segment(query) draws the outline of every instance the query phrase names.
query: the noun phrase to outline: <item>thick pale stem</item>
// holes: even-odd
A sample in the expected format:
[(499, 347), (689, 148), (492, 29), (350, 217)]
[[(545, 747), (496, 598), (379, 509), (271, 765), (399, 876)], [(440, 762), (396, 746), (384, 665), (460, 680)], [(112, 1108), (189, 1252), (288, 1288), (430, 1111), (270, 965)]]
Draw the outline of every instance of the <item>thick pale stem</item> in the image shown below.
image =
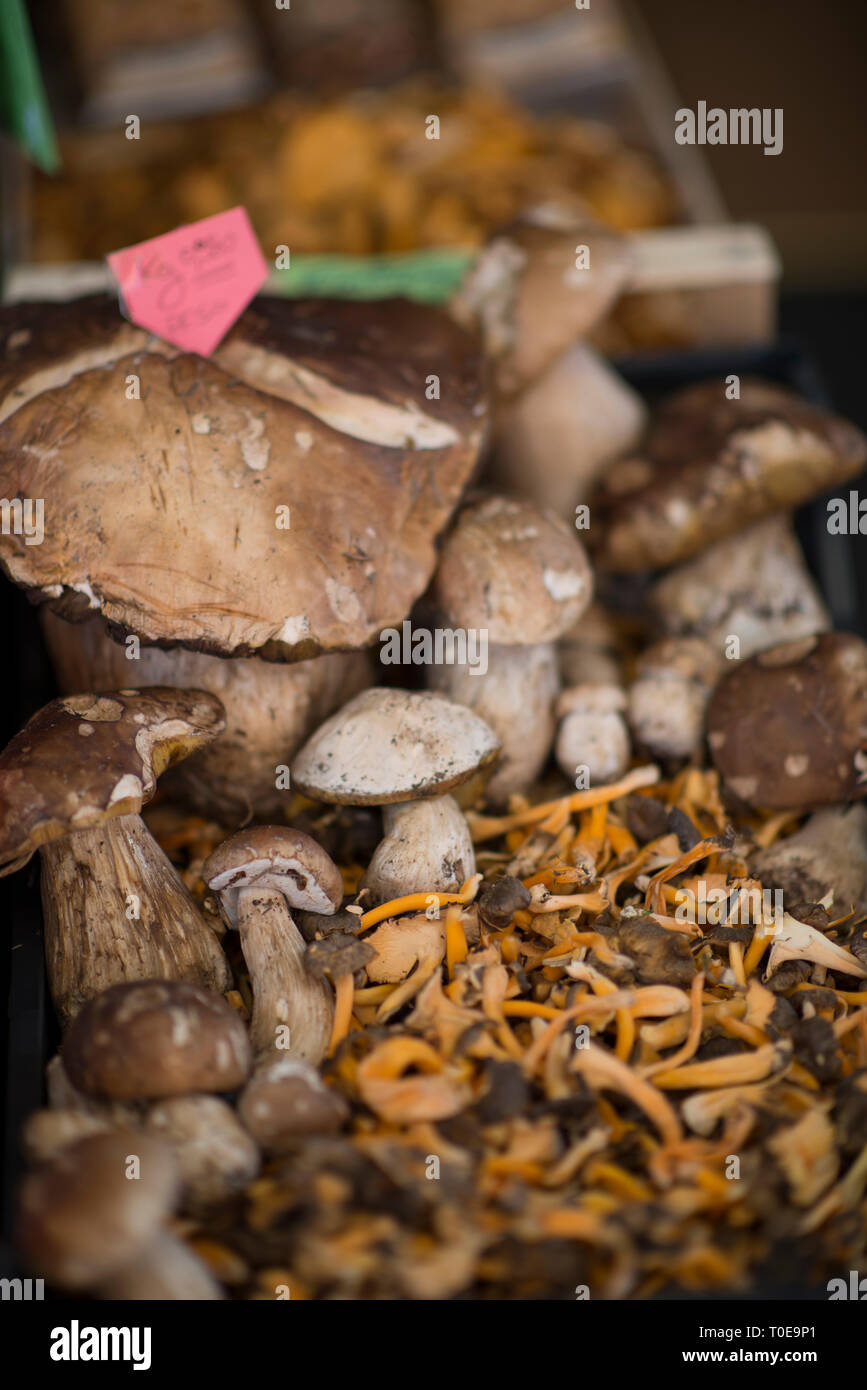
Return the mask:
[(239, 892), (237, 909), (241, 946), (252, 980), (254, 1003), (250, 1038), (258, 1058), (275, 1053), (303, 1059), (316, 1066), (327, 1054), (333, 1018), (333, 992), (327, 982), (314, 976), (306, 967), (304, 941), (293, 920), (283, 895), (277, 890), (248, 886)]
[(377, 848), (362, 880), (362, 886), (370, 891), (372, 902), (379, 903), (417, 892), (436, 893), (455, 893), (475, 871), (475, 857), (469, 829), (465, 816), (452, 796), (445, 795), (418, 801), (397, 803), (383, 807), (384, 837)]
[(189, 981), (219, 993), (230, 987), (231, 976), (218, 939), (200, 912), (194, 900), (138, 815), (115, 818), (41, 847), (46, 959), (52, 997), (65, 1028), (89, 999), (113, 984), (129, 981), (158, 978)]

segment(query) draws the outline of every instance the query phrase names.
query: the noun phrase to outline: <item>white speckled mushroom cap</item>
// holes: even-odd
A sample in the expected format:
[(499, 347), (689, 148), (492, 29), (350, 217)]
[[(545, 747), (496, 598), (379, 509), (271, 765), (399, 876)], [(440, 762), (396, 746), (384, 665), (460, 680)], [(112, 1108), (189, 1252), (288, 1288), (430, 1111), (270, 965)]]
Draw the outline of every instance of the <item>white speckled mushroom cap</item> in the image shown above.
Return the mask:
[(351, 805), (382, 804), (440, 795), (466, 782), (475, 773), (493, 762), (500, 748), (499, 742), (487, 723), (469, 709), (435, 693), (375, 687), (357, 696), (321, 726), (293, 760), (292, 786), (318, 800)]
[(431, 591), (433, 600), (451, 625), (486, 630), (489, 642), (511, 645), (555, 641), (579, 619), (590, 603), (593, 591), (591, 568), (577, 534), (558, 518), (540, 511), (531, 502), (495, 495), (464, 505), (444, 543)]

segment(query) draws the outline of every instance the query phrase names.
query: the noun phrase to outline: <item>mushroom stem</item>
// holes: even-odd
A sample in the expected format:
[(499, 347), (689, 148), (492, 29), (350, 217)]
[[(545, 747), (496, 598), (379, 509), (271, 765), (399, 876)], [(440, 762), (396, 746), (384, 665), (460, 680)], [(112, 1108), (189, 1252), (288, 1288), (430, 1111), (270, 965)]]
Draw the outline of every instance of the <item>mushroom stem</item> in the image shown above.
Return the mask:
[(867, 807), (857, 803), (851, 806), (831, 807), (815, 813), (798, 832), (761, 851), (753, 862), (754, 871), (764, 884), (779, 887), (788, 903), (820, 901), (831, 888), (835, 906), (844, 909), (853, 905), (860, 910), (867, 901)]
[(555, 733), (554, 705), (560, 688), (557, 647), (553, 641), (523, 645), (490, 642), (487, 651), (488, 666), (484, 672), (460, 664), (430, 667), (430, 687), (473, 710), (492, 728), (501, 744), (501, 754), (485, 792), (486, 803), (495, 807), (507, 807), (512, 794), (525, 792), (539, 775), (550, 753)]
[(420, 801), (401, 802), (383, 807), (384, 838), (378, 845), (360, 885), (369, 890), (373, 902), (377, 904), (418, 892), (437, 893), (456, 893), (463, 883), (475, 873), (475, 855), (466, 818), (453, 797), (445, 795)]
[(224, 1295), (205, 1264), (186, 1244), (166, 1230), (160, 1230), (142, 1251), (138, 1252), (134, 1260), (112, 1275), (99, 1289), (99, 1296), (105, 1299), (123, 1301), (214, 1301), (223, 1299)]
[[(284, 1050), (315, 1065), (327, 1054), (333, 1018), (333, 995), (327, 982), (308, 971), (305, 960), (305, 944), (280, 890), (253, 886), (241, 887), (236, 905), (242, 951), (252, 979), (254, 1001), (251, 1025), (251, 1039), (258, 1058)], [(285, 1027), (289, 1028), (288, 1049), (281, 1048)]]
[(229, 969), (216, 934), (211, 930), (186, 887), (137, 814), (108, 819), (99, 825), (41, 845), (42, 883), (47, 968), (52, 996), (64, 1027), (69, 1024), (88, 1000), (113, 984), (128, 981), (161, 978), (193, 982), (219, 994), (231, 985)]

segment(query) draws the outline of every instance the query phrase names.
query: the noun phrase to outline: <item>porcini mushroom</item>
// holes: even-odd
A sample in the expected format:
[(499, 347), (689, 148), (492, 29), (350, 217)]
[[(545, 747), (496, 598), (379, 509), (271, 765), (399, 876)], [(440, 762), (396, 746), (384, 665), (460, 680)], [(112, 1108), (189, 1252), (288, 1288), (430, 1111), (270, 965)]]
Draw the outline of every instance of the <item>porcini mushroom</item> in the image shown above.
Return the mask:
[(321, 726), (292, 762), (292, 784), (316, 800), (351, 806), (386, 806), (407, 803), (393, 823), (398, 839), (391, 847), (388, 836), (374, 853), (374, 864), (387, 866), (389, 890), (399, 888), (400, 895), (411, 893), (455, 892), (476, 871), (471, 843), (466, 857), (455, 858), (454, 814), (448, 809), (436, 818), (443, 835), (420, 852), (420, 837), (413, 833), (413, 816), (429, 832), (432, 824), (429, 812), (422, 809), (425, 800), (442, 797), (494, 762), (500, 745), (488, 725), (472, 711), (430, 691), (397, 690), (375, 687), (358, 695)]
[(338, 868), (312, 837), (287, 827), (257, 826), (235, 833), (210, 855), (202, 869), (204, 882), (219, 899), (221, 910), (229, 926), (239, 931), (242, 951), (251, 977), (254, 1001), (250, 1035), (258, 1057), (285, 1048), (303, 1060), (318, 1064), (327, 1051), (333, 1012), (333, 997), (327, 982), (311, 973), (305, 965), (305, 943), (290, 914), (293, 908), (325, 914), (334, 913), (343, 900), (343, 882)]
[[(31, 597), (69, 619), (96, 618), (116, 636), (218, 656), (289, 662), (368, 646), (382, 629), (403, 619), (433, 573), (436, 541), (473, 470), (487, 429), (483, 358), (479, 343), (439, 309), (399, 300), (371, 303), (256, 299), (209, 358), (185, 353), (124, 321), (111, 297), (95, 297), (64, 306), (31, 303), (0, 312), (0, 496), (44, 497), (50, 485), (52, 521), (38, 547), (11, 533), (0, 534), (0, 564)], [(221, 672), (211, 665), (202, 678), (226, 689), (237, 677), (244, 691), (231, 698), (231, 749), (248, 748), (256, 754), (255, 779), (248, 788), (254, 811), (274, 805), (274, 769), (309, 730), (288, 711), (299, 681), (286, 681), (286, 710), (273, 714), (278, 675), (232, 664)], [(216, 754), (197, 768), (196, 801), (205, 801), (213, 775), (211, 806), (248, 811), (232, 781), (234, 764)], [(336, 680), (365, 680), (363, 663), (337, 656), (329, 672), (310, 673), (310, 681), (334, 708)]]
[(720, 541), (659, 579), (648, 594), (648, 609), (660, 635), (703, 638), (721, 655), (733, 660), (745, 659), (760, 650), (829, 629), (831, 619), (807, 566), (788, 516), (777, 516), (758, 523)]
[(531, 504), (493, 495), (465, 505), (445, 541), (430, 594), (439, 621), (448, 627), (485, 633), (487, 645), (487, 670), (449, 663), (431, 666), (428, 679), (432, 687), (474, 710), (493, 728), (502, 745), (502, 755), (486, 790), (489, 802), (504, 806), (513, 792), (524, 791), (538, 774), (550, 752), (555, 730), (554, 705), (559, 688), (557, 639), (576, 622), (591, 600), (592, 578), (584, 551), (574, 531), (553, 517), (541, 513)]
[(768, 382), (742, 378), (737, 399), (729, 399), (725, 380), (704, 382), (679, 393), (660, 406), (639, 456), (607, 472), (592, 504), (593, 526), (587, 537), (599, 567), (617, 572), (647, 571), (671, 566), (701, 552), (711, 538), (715, 542), (770, 514), (795, 508), (834, 484), (858, 475), (867, 460), (867, 440), (853, 425)]
[(230, 973), (219, 942), (164, 853), (153, 840), (138, 813), (154, 794), (159, 773), (220, 734), (224, 722), (221, 703), (207, 692), (156, 688), (118, 691), (108, 696), (82, 695), (57, 699), (36, 714), (0, 755), (0, 876), (22, 868), (38, 848), (41, 855), (47, 967), (54, 1003), (66, 1024), (90, 998), (117, 981), (158, 977), (189, 980), (219, 991), (229, 988)]
[(560, 720), (555, 747), (555, 756), (563, 774), (573, 781), (579, 768), (586, 769), (588, 785), (594, 786), (620, 778), (629, 766), (630, 752), (629, 732), (623, 714), (626, 708), (626, 694), (618, 685), (586, 683), (572, 687), (562, 692), (557, 704), (557, 714)]
[(202, 1092), (233, 1092), (244, 1082), (250, 1068), (251, 1054), (247, 1033), (241, 1018), (222, 997), (184, 981), (152, 980), (116, 985), (102, 992), (83, 1008), (70, 1029), (63, 1048), (63, 1066), (73, 1086), (85, 1094), (108, 1100), (148, 1100)]
[(797, 833), (780, 839), (754, 856), (751, 862), (752, 871), (764, 885), (781, 890), (785, 901), (790, 904), (821, 902), (830, 891), (834, 905), (843, 913), (853, 907), (860, 912), (867, 906), (867, 807), (860, 803), (848, 806), (830, 807), (814, 813)]
[[(473, 263), (449, 305), (452, 314), (461, 324), (480, 327), (487, 352), (495, 364), (497, 390), (502, 396), (511, 394), (538, 378), (547, 366), (602, 319), (624, 286), (632, 264), (627, 242), (606, 227), (589, 222), (585, 211), (562, 200), (528, 208), (522, 216), (495, 234)], [(579, 258), (578, 246), (587, 247)]]
[(715, 764), (731, 793), (750, 806), (783, 810), (809, 809), (856, 800), (867, 796), (867, 643), (852, 634), (829, 633), (770, 648), (748, 659), (726, 674), (716, 687), (708, 709), (708, 743)]
[(349, 1107), (337, 1091), (325, 1084), (314, 1067), (301, 1058), (275, 1055), (264, 1060), (258, 1067), (239, 1099), (239, 1114), (246, 1128), (267, 1154), (288, 1153), (309, 1136), (335, 1133), (341, 1128), (349, 1114)]
[(189, 650), (140, 647), (135, 660), (127, 659), (135, 649), (111, 639), (98, 618), (70, 624), (44, 605), (40, 613), (43, 632), (60, 689), (71, 692), (84, 688), (110, 692), (125, 685), (132, 675), (141, 684), (204, 688), (222, 700), (226, 713), (226, 729), (219, 739), (199, 750), (167, 773), (166, 791), (192, 808), (230, 824), (233, 820), (277, 815), (287, 803), (287, 785), (284, 771), (294, 751), (341, 703), (371, 683), (372, 661), (368, 652), (339, 652), (287, 665), (254, 657), (230, 660)]
[(29, 1266), (52, 1283), (71, 1292), (92, 1291), (108, 1299), (215, 1300), (223, 1295), (201, 1259), (164, 1227), (178, 1200), (181, 1182), (179, 1168), (170, 1148), (153, 1137), (123, 1130), (83, 1138), (28, 1175), (21, 1186), (17, 1240)]
[(698, 756), (703, 746), (707, 705), (718, 675), (722, 659), (714, 648), (699, 638), (669, 638), (653, 644), (643, 652), (637, 662), (636, 677), (628, 691), (627, 707), (629, 724), (637, 747), (656, 759), (675, 762)]

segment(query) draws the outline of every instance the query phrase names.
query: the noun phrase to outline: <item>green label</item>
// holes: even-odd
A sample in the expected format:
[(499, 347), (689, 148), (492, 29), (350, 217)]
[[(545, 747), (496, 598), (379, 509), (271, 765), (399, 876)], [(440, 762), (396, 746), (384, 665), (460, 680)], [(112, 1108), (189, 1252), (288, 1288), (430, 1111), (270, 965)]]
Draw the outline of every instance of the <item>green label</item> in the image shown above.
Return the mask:
[(447, 300), (456, 289), (476, 254), (472, 249), (448, 248), (374, 256), (292, 254), (290, 267), (273, 272), (269, 278), (268, 290), (289, 297), (331, 297), (370, 300), (401, 296), (421, 302), (436, 304)]

